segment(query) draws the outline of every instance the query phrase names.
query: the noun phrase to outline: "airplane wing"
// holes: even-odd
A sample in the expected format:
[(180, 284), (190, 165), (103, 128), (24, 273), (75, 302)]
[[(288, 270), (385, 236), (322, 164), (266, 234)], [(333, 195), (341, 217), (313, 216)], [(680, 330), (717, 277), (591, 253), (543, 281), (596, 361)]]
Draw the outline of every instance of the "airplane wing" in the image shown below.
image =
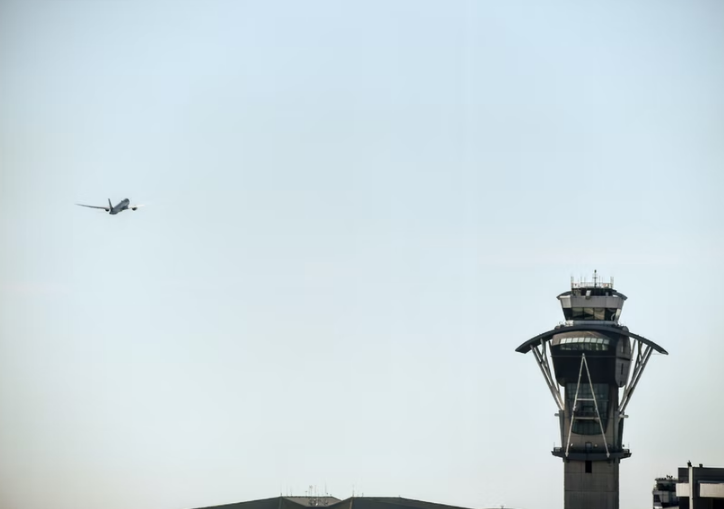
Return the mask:
[(133, 205), (129, 206), (130, 209), (134, 211), (138, 209), (139, 208), (145, 206), (142, 204), (135, 204), (137, 205)]
[(96, 206), (81, 204), (76, 204), (76, 205), (90, 208), (101, 209), (106, 211), (110, 211), (110, 209), (109, 207), (101, 206)]

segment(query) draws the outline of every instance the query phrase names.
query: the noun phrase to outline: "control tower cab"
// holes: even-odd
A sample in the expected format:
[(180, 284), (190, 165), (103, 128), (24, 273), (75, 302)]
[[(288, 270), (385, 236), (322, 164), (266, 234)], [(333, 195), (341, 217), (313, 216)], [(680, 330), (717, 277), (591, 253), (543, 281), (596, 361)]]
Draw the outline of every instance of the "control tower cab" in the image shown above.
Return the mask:
[(571, 282), (571, 290), (558, 295), (565, 319), (564, 323), (525, 342), (515, 350), (521, 353), (532, 351), (557, 405), (561, 436), (561, 447), (555, 447), (552, 454), (564, 460), (564, 509), (619, 509), (619, 460), (632, 456), (630, 451), (623, 448), (624, 413), (644, 369), (653, 351), (666, 354), (665, 350), (651, 341), (630, 331), (618, 323), (626, 296), (613, 289), (613, 280), (607, 283), (601, 282), (595, 271), (592, 282)]

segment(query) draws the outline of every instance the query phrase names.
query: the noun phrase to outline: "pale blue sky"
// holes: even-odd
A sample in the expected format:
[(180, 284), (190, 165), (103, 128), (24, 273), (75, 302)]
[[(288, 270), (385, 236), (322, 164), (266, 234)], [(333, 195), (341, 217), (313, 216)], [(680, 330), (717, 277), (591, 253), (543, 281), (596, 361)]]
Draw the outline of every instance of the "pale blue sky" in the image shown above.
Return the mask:
[[(630, 297), (621, 322), (670, 350), (670, 357), (654, 356), (630, 405), (624, 440), (634, 454), (621, 465), (621, 509), (650, 507), (652, 479), (691, 461), (724, 465), (722, 294), (724, 147), (724, 4), (718, 1), (468, 2), (1, 1), (0, 12), (0, 506), (15, 509), (187, 509), (325, 487), (334, 495), (398, 495), (478, 508), (503, 504), (520, 508), (555, 509), (562, 507), (562, 463), (549, 452), (559, 441), (554, 404), (533, 359), (513, 352), (517, 345), (563, 320), (555, 295), (568, 289), (571, 274), (615, 276), (617, 289)], [(72, 205), (127, 198), (148, 206), (114, 216)]]

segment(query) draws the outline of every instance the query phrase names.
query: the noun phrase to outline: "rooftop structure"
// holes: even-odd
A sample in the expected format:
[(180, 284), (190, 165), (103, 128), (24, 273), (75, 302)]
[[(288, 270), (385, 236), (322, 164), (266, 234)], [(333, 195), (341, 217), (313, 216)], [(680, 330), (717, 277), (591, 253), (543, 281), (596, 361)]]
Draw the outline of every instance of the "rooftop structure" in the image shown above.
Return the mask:
[(656, 478), (654, 487), (652, 491), (653, 505), (653, 509), (677, 508), (679, 507), (678, 498), (676, 495), (676, 486), (678, 481), (679, 480), (669, 475), (665, 477)]
[(724, 509), (724, 468), (705, 467), (701, 464), (694, 466), (689, 462), (687, 467), (679, 467), (678, 472), (678, 481), (676, 485), (676, 492), (680, 509)]

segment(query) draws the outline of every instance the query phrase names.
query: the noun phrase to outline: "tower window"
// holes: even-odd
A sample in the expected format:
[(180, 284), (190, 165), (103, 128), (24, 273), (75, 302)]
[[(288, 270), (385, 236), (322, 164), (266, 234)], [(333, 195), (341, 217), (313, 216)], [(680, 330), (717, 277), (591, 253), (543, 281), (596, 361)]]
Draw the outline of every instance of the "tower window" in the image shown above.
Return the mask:
[(618, 310), (614, 308), (594, 308), (584, 307), (582, 308), (575, 307), (571, 308), (564, 308), (564, 314), (566, 319), (581, 320), (607, 320), (611, 321), (614, 320), (615, 315)]
[(586, 460), (585, 463), (585, 473), (592, 473), (592, 461), (588, 460)]
[[(576, 395), (577, 383), (568, 383), (566, 386), (566, 396), (568, 412), (574, 418), (572, 432), (581, 435), (598, 435), (602, 434), (601, 423), (605, 432), (607, 426), (608, 418), (609, 394), (609, 388), (608, 384), (593, 383), (593, 394), (588, 382), (584, 380), (578, 389), (578, 399), (575, 410), (573, 403)], [(595, 397), (598, 408), (598, 416), (596, 412), (596, 404), (590, 399)], [(600, 414), (600, 424), (597, 418)]]

